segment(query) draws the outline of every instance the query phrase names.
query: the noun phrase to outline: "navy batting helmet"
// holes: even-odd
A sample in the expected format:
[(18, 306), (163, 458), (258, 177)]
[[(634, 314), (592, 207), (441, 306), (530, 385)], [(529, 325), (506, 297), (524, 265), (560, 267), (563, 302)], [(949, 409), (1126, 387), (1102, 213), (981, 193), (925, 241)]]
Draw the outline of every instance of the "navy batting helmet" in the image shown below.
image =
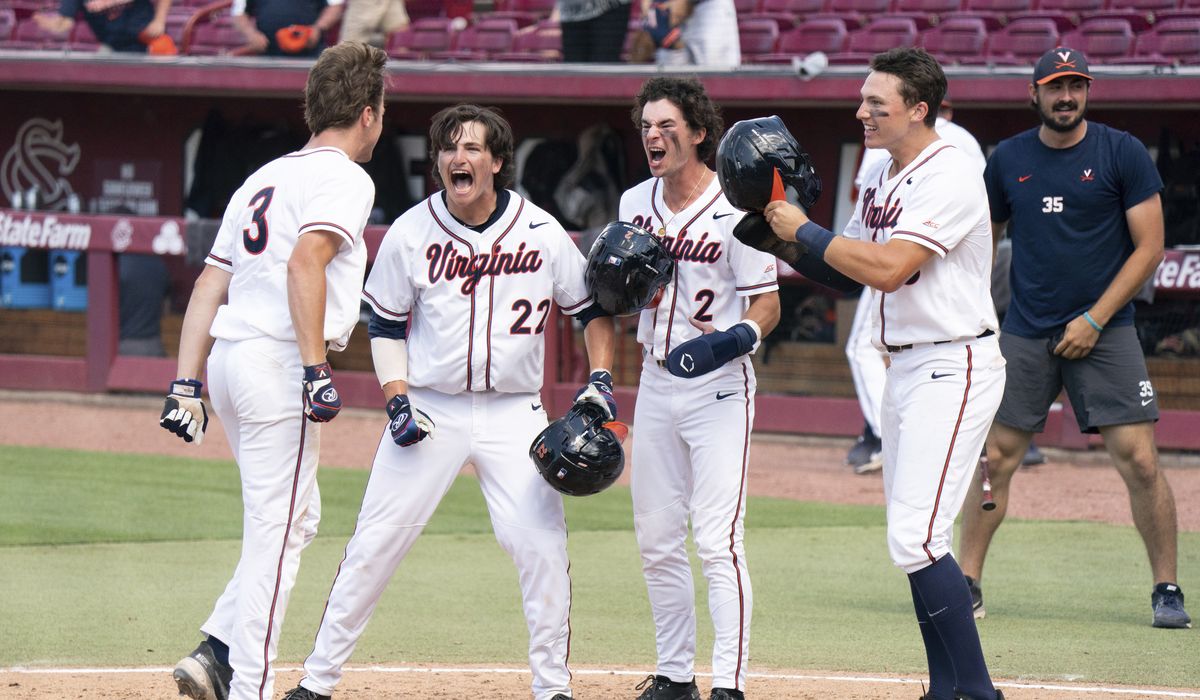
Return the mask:
[(539, 472), (553, 488), (566, 495), (583, 496), (598, 493), (612, 484), (624, 470), (624, 452), (621, 444), (628, 430), (624, 424), (617, 422), (606, 422), (607, 416), (604, 409), (594, 403), (583, 401), (576, 404), (561, 418), (553, 422), (537, 436), (531, 445), (529, 453)]
[(770, 201), (784, 198), (784, 185), (790, 185), (796, 190), (801, 205), (806, 209), (811, 208), (821, 193), (821, 181), (815, 170), (809, 157), (778, 116), (771, 116), (736, 122), (725, 134), (718, 147), (716, 156), (717, 174), (722, 189), (730, 203), (739, 209), (750, 212), (762, 212)]
[(588, 256), (585, 278), (587, 286), (594, 299), (606, 313), (617, 316), (631, 315), (653, 304), (659, 292), (671, 281), (674, 271), (674, 261), (663, 242), (651, 233), (633, 224), (621, 221), (615, 221), (606, 225), (594, 243)]

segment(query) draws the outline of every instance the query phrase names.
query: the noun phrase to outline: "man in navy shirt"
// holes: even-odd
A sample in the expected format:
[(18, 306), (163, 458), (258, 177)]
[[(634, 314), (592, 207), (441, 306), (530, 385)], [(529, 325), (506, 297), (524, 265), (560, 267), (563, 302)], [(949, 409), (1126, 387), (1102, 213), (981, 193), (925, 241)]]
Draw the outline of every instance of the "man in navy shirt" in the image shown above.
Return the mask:
[[(253, 52), (276, 56), (316, 57), (324, 46), (322, 40), (323, 34), (340, 22), (345, 0), (234, 0), (230, 10), (234, 26), (242, 33)], [(300, 30), (299, 39), (281, 44), (282, 35), (294, 30)]]
[(76, 15), (82, 11), (89, 26), (99, 42), (115, 51), (124, 52), (146, 52), (148, 44), (154, 39), (164, 34), (167, 14), (172, 0), (112, 0), (60, 0), (58, 12), (42, 12), (34, 15), (34, 19), (44, 31), (59, 34), (67, 34), (74, 26)]
[(1099, 434), (1129, 490), (1134, 520), (1146, 546), (1156, 586), (1152, 592), (1153, 626), (1171, 628), (1191, 627), (1177, 582), (1177, 521), (1172, 489), (1158, 466), (1153, 424), (1158, 418), (1157, 402), (1134, 326), (1133, 298), (1163, 258), (1162, 182), (1143, 144), (1129, 134), (1085, 119), (1091, 81), (1085, 55), (1070, 48), (1054, 48), (1037, 62), (1028, 93), (1043, 124), (1001, 142), (989, 159), (985, 174), (995, 240), (1001, 239), (1007, 225), (1012, 244), (1011, 301), (1002, 326), (1001, 349), (1008, 363), (1006, 390), (987, 443), (995, 511), (965, 508), (960, 561), (975, 601), (976, 617), (984, 617), (979, 581), (990, 540), (1005, 516), (1011, 477), (1019, 465), (1034, 432), (1042, 432), (1050, 405), (1065, 386), (1081, 432)]

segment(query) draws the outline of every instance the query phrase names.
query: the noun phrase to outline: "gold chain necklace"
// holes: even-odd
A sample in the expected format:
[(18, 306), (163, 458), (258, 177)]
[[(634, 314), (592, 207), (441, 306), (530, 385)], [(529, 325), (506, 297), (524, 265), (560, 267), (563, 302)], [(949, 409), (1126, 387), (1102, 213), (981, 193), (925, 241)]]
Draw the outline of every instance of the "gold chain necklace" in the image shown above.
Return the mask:
[[(671, 218), (665, 222), (658, 232), (660, 237), (665, 237), (667, 234), (667, 228), (681, 212), (687, 209), (700, 186), (707, 178), (709, 171), (705, 170), (704, 174), (700, 177), (685, 201), (678, 211), (673, 212)], [(666, 204), (665, 187), (664, 189), (664, 205)]]

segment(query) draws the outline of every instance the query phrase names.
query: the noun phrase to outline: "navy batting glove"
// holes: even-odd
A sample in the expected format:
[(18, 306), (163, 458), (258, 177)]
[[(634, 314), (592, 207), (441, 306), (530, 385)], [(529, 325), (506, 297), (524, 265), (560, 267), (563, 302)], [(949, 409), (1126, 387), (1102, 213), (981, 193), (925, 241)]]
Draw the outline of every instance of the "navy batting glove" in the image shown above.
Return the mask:
[(738, 323), (724, 331), (715, 331), (700, 336), (684, 343), (672, 350), (667, 359), (667, 369), (674, 376), (685, 378), (694, 378), (708, 373), (735, 358), (752, 351), (757, 338), (755, 331), (747, 323)]
[(415, 444), (431, 434), (435, 426), (431, 418), (421, 410), (412, 407), (406, 394), (399, 394), (391, 399), (386, 406), (386, 411), (390, 419), (389, 428), (393, 441), (399, 446), (404, 447)]
[(575, 397), (574, 402), (589, 401), (605, 409), (610, 421), (617, 419), (617, 405), (613, 393), (613, 381), (611, 373), (605, 370), (600, 370), (591, 373), (588, 384), (580, 388)]
[(321, 423), (329, 421), (336, 417), (341, 408), (342, 403), (337, 390), (333, 383), (331, 367), (327, 361), (321, 364), (304, 367), (304, 379), (303, 384), (305, 405), (304, 412), (308, 420)]
[(160, 418), (160, 426), (189, 443), (194, 442), (198, 445), (202, 443), (208, 420), (206, 409), (201, 398), (202, 383), (197, 379), (180, 379), (172, 381)]

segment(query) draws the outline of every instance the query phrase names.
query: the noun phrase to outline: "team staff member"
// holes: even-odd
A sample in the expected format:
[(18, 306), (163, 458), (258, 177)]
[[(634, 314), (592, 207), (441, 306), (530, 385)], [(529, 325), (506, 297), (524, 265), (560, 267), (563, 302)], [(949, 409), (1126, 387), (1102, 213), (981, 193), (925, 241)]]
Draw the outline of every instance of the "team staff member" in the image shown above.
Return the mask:
[[(695, 652), (695, 595), (686, 545), (689, 518), (709, 588), (709, 603), (714, 629), (712, 700), (744, 697), (753, 596), (742, 542), (749, 441), (754, 415), (755, 374), (747, 354), (777, 325), (780, 315), (775, 257), (744, 246), (731, 235), (742, 214), (728, 203), (713, 171), (704, 164), (715, 152), (723, 127), (718, 111), (697, 79), (654, 78), (644, 83), (632, 112), (653, 177), (626, 191), (621, 200), (619, 217), (660, 235), (676, 261), (676, 277), (665, 289), (658, 307), (641, 312), (637, 334), (645, 353), (636, 408), (631, 485), (636, 531), (656, 629), (657, 672), (643, 683), (641, 700), (699, 699), (693, 668)], [(739, 355), (722, 365), (667, 369), (666, 363), (681, 346), (724, 341), (736, 343)]]
[(363, 44), (346, 42), (324, 53), (309, 72), (305, 96), (305, 119), (313, 135), (303, 150), (278, 158), (259, 169), (233, 194), (205, 267), (196, 282), (182, 328), (177, 372), (160, 423), (189, 442), (201, 442), (208, 417), (200, 398), (200, 371), (206, 355), (212, 405), (221, 419), (241, 475), (244, 508), (242, 553), (233, 576), (201, 630), (209, 637), (173, 671), (181, 693), (197, 700), (271, 699), (278, 637), (303, 548), (315, 537), (321, 504), (316, 479), (320, 431), (318, 423), (334, 419), (340, 407), (325, 349), (343, 350), (357, 319), (367, 255), (363, 232), (374, 198), (374, 185), (358, 163), (368, 161), (382, 130), (385, 53)]
[(971, 597), (951, 548), (954, 521), (962, 505), (1004, 386), (1004, 363), (995, 336), (997, 321), (990, 293), (991, 241), (984, 186), (979, 171), (963, 153), (935, 132), (936, 107), (944, 97), (947, 79), (937, 61), (920, 49), (899, 48), (874, 56), (856, 116), (863, 123), (865, 148), (886, 148), (892, 159), (882, 161), (864, 180), (853, 217), (840, 238), (809, 220), (800, 209), (784, 201), (771, 202), (764, 214), (778, 238), (807, 245), (808, 254), (873, 289), (873, 341), (891, 355), (881, 414), (889, 549), (894, 562), (906, 572), (929, 664), (930, 686), (925, 698), (983, 700), (1003, 697), (990, 680), (972, 613)]
[(602, 405), (615, 417), (609, 374), (614, 344), (614, 323), (593, 306), (584, 281), (585, 259), (557, 221), (507, 187), (513, 181), (513, 138), (510, 126), (495, 110), (462, 104), (435, 114), (429, 137), (434, 174), (443, 189), (398, 217), (384, 238), (363, 295), (372, 307), (372, 355), (391, 421), (381, 437), (357, 524), (335, 579), (302, 682), (285, 700), (314, 700), (330, 696), (387, 583), (467, 461), (475, 466), (497, 539), (516, 564), (529, 632), (529, 654), (534, 700), (567, 700), (571, 695), (568, 665), (571, 595), (562, 497), (538, 473), (528, 455), (532, 441), (549, 423), (539, 394), (544, 376), (544, 330), (553, 304), (585, 322), (584, 337), (594, 372), (585, 397)]
[(1151, 598), (1154, 627), (1178, 628), (1191, 626), (1177, 582), (1177, 524), (1174, 497), (1164, 474), (1159, 470), (1154, 435), (1158, 407), (1135, 328), (1132, 298), (1154, 272), (1163, 256), (1162, 182), (1144, 146), (1131, 135), (1085, 119), (1091, 79), (1084, 54), (1061, 46), (1046, 53), (1036, 65), (1029, 93), (1042, 124), (1000, 143), (990, 158), (985, 175), (995, 236), (1000, 239), (1007, 225), (1012, 242), (1011, 299), (1000, 342), (1010, 369), (1008, 383), (989, 438), (990, 472), (995, 511), (968, 510), (963, 524), (963, 572), (978, 581), (989, 544), (1006, 513), (1010, 481), (1034, 432), (1042, 432), (1050, 405), (1065, 385), (1081, 432), (1100, 434), (1129, 491), (1134, 520), (1146, 546), (1155, 583)]

